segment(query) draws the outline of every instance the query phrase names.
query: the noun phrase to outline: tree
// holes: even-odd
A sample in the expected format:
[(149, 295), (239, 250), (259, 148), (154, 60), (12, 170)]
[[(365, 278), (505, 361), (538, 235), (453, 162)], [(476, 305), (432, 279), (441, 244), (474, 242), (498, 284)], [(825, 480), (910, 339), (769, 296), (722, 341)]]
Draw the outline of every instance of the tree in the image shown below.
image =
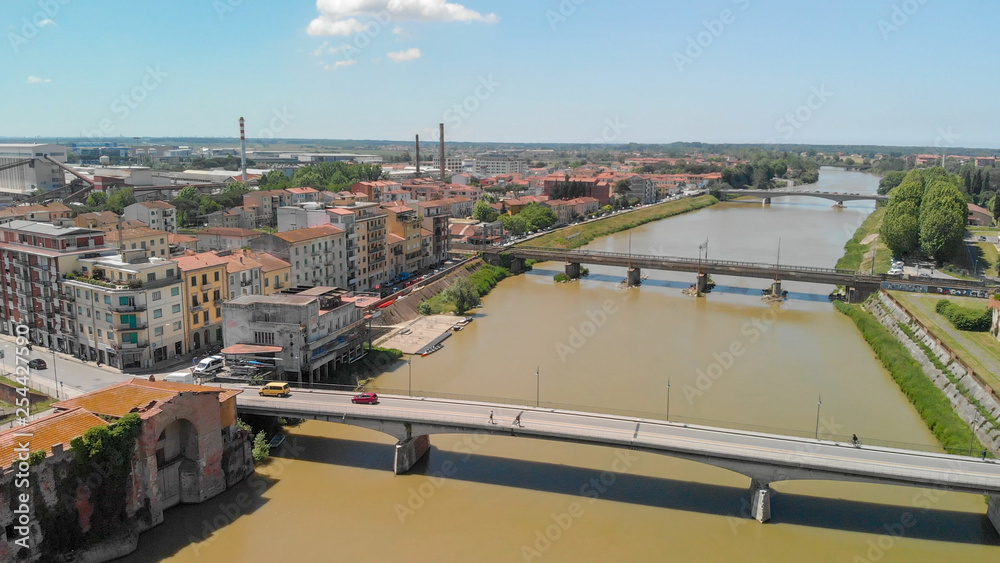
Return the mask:
[(208, 196), (202, 196), (199, 201), (198, 214), (204, 216), (224, 208), (216, 201)]
[(886, 195), (893, 189), (901, 184), (906, 174), (904, 171), (888, 171), (882, 178), (879, 183), (878, 194), (882, 195)]
[(527, 229), (532, 231), (546, 228), (554, 224), (558, 219), (556, 213), (549, 207), (533, 202), (526, 205), (518, 215), (523, 217), (527, 225)]
[(185, 186), (171, 202), (177, 209), (179, 222), (183, 224), (189, 224), (193, 223), (197, 215), (200, 204), (200, 195), (197, 189), (192, 186)]
[(900, 185), (891, 191), (890, 196), (890, 205), (906, 200), (913, 202), (915, 206), (919, 209), (924, 195), (924, 188), (922, 182), (915, 180), (904, 180)]
[(504, 229), (516, 235), (520, 235), (529, 230), (527, 223), (524, 217), (519, 214), (514, 216), (506, 215), (501, 217)]
[(136, 203), (136, 198), (132, 187), (122, 187), (112, 191), (108, 197), (106, 208), (115, 213), (121, 215), (126, 207)]
[(614, 193), (621, 195), (628, 193), (631, 189), (630, 185), (630, 181), (627, 179), (623, 179), (616, 182), (614, 189)]
[(477, 289), (468, 278), (462, 278), (445, 291), (445, 298), (449, 301), (455, 303), (457, 312), (461, 314), (480, 304), (480, 296)]
[(222, 193), (218, 195), (216, 200), (222, 208), (230, 208), (242, 205), (244, 195), (250, 191), (248, 187), (241, 182), (232, 182), (223, 189)]
[(882, 240), (892, 251), (894, 256), (902, 256), (911, 254), (919, 250), (919, 209), (911, 200), (903, 200), (889, 206), (885, 213), (879, 233)]
[(88, 197), (86, 201), (86, 206), (95, 211), (104, 210), (107, 203), (108, 197), (106, 193), (101, 191), (93, 191)]
[(992, 207), (992, 212), (994, 221), (1000, 223), (1000, 195), (998, 195), (993, 198)]
[(323, 186), (324, 184), (323, 179), (319, 172), (313, 167), (305, 167), (296, 171), (292, 178), (292, 183), (297, 187), (302, 187)]
[(488, 203), (484, 201), (480, 201), (475, 204), (473, 214), (473, 219), (482, 222), (487, 222), (491, 214), (495, 213)]
[(920, 248), (925, 255), (939, 262), (950, 258), (962, 248), (967, 218), (967, 204), (959, 189), (952, 183), (944, 181), (936, 181), (928, 186), (921, 206), (920, 217)]

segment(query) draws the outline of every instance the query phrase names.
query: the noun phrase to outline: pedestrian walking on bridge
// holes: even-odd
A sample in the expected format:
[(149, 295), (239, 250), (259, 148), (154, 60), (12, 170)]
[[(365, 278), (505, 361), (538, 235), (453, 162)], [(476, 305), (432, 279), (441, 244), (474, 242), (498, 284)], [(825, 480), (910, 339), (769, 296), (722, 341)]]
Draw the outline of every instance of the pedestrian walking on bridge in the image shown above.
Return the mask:
[(522, 411), (520, 412), (519, 412), (517, 416), (516, 416), (512, 425), (516, 425), (520, 427), (524, 427), (521, 423), (521, 416), (524, 412)]

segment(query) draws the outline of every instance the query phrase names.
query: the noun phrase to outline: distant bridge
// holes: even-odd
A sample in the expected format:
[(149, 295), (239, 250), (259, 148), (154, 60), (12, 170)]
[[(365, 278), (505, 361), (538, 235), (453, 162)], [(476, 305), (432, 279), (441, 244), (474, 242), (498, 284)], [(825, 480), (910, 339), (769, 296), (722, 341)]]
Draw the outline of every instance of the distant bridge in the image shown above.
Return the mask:
[(237, 396), (237, 408), (240, 413), (278, 417), (312, 419), (370, 428), (397, 438), (394, 466), (396, 474), (407, 472), (429, 449), (429, 435), (464, 433), (515, 436), (631, 449), (704, 463), (742, 474), (750, 478), (750, 516), (762, 522), (770, 520), (770, 483), (791, 480), (834, 480), (944, 489), (957, 492), (989, 495), (988, 517), (1000, 530), (1000, 463), (976, 458), (880, 447), (856, 447), (846, 441), (821, 440), (669, 422), (649, 418), (475, 401), (384, 395), (376, 406), (352, 404), (351, 393), (294, 389), (288, 398), (250, 396), (257, 388), (240, 387), (248, 392)]
[[(486, 251), (485, 260), (495, 264), (502, 262), (501, 254), (510, 254), (512, 272), (519, 273), (525, 270), (525, 261), (531, 259), (542, 261), (563, 261), (566, 265), (566, 275), (572, 278), (580, 277), (580, 264), (591, 264), (624, 267), (628, 269), (627, 278), (628, 285), (635, 286), (641, 283), (641, 268), (696, 273), (698, 293), (707, 290), (707, 275), (723, 275), (776, 280), (771, 292), (780, 293), (780, 281), (793, 281), (843, 286), (848, 289), (848, 296), (853, 301), (861, 300), (879, 289), (883, 283), (902, 282), (901, 277), (884, 274), (870, 274), (851, 270), (723, 260), (704, 260), (692, 258), (632, 254), (583, 250), (570, 250), (525, 246), (511, 246), (500, 250)], [(956, 290), (983, 291), (991, 288), (980, 282), (957, 280), (947, 280), (947, 287)], [(944, 284), (944, 280), (918, 278), (904, 281), (907, 285), (935, 288)]]
[(888, 201), (889, 196), (885, 195), (871, 194), (843, 193), (811, 191), (793, 190), (766, 190), (744, 189), (724, 189), (719, 191), (723, 194), (737, 196), (747, 196), (762, 199), (765, 204), (770, 203), (772, 198), (779, 197), (790, 197), (794, 196), (809, 197), (815, 197), (835, 201), (839, 206), (848, 201)]

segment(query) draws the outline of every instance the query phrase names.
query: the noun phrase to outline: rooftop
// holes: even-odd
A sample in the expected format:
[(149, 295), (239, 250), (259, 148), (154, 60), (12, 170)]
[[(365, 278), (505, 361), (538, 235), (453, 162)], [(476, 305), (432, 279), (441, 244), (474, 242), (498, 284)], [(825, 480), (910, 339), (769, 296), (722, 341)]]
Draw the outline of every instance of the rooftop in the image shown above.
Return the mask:
[(143, 412), (155, 402), (166, 402), (183, 392), (218, 393), (220, 403), (243, 392), (239, 390), (180, 383), (156, 381), (135, 378), (74, 398), (54, 403), (53, 408), (60, 410), (75, 409), (81, 407), (92, 413), (110, 417), (119, 418), (132, 412)]
[(48, 223), (20, 220), (15, 220), (2, 225), (2, 228), (9, 230), (16, 230), (20, 232), (59, 237), (64, 236), (77, 236), (106, 235), (105, 231), (82, 227), (66, 227), (53, 225)]
[(25, 426), (17, 426), (0, 432), (0, 467), (9, 467), (17, 457), (18, 453), (15, 449), (19, 443), (16, 434), (31, 434), (30, 443), (31, 452), (42, 450), (49, 452), (54, 445), (68, 446), (71, 440), (80, 436), (87, 430), (93, 427), (109, 424), (101, 418), (82, 408), (72, 408), (64, 411), (57, 412), (30, 422)]
[(338, 234), (342, 234), (346, 231), (330, 224), (325, 224), (314, 227), (287, 231), (276, 233), (275, 236), (290, 243), (295, 243)]

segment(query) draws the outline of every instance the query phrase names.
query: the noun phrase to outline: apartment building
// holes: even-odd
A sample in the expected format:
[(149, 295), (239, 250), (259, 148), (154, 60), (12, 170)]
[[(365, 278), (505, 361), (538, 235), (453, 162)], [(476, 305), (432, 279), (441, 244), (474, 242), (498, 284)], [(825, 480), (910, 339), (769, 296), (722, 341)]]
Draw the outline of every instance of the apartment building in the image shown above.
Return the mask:
[(14, 220), (22, 220), (54, 223), (72, 218), (72, 210), (61, 202), (53, 202), (48, 204), (23, 205), (8, 207), (0, 209), (0, 223), (8, 222)]
[(285, 260), (266, 252), (257, 253), (257, 258), (260, 262), (263, 281), (262, 284), (262, 295), (272, 295), (288, 288), (291, 280), (291, 264)]
[(50, 224), (19, 220), (0, 225), (0, 263), (3, 267), (2, 300), (0, 332), (14, 334), (16, 325), (23, 324), (30, 328), (29, 339), (36, 344), (72, 353), (76, 350), (75, 337), (75, 297), (61, 291), (61, 280), (78, 268), (79, 259), (95, 257), (110, 253), (105, 244), (105, 232), (97, 229), (55, 226)]
[(229, 295), (228, 277), (226, 271), (227, 261), (212, 252), (185, 255), (175, 258), (181, 272), (184, 290), (185, 319), (184, 317), (185, 346), (188, 351), (195, 351), (221, 345), (223, 337), (221, 305)]
[(347, 283), (340, 286), (348, 288), (353, 291), (358, 288), (359, 258), (359, 249), (357, 227), (357, 215), (347, 207), (334, 207), (326, 210), (329, 223), (345, 231), (345, 255), (347, 259), (348, 275)]
[(390, 234), (400, 237), (403, 241), (403, 272), (414, 273), (422, 267), (424, 257), (421, 231), (422, 219), (414, 208), (407, 206), (398, 205), (394, 206), (383, 206), (383, 210), (387, 213), (387, 228)]
[(132, 204), (124, 208), (123, 215), (125, 219), (142, 221), (152, 229), (166, 231), (172, 233), (177, 233), (178, 224), (176, 210), (175, 206), (163, 201), (145, 201)]
[(331, 224), (327, 224), (304, 229), (299, 229), (266, 235), (252, 242), (251, 249), (260, 252), (268, 252), (291, 264), (290, 287), (335, 286), (343, 287), (349, 279), (346, 234), (343, 230)]
[(367, 303), (345, 290), (331, 287), (316, 287), (294, 294), (278, 294), (266, 296), (241, 296), (224, 304), (225, 329), (224, 334), (227, 353), (238, 353), (257, 358), (267, 357), (274, 358), (279, 377), (286, 380), (312, 383), (332, 377), (337, 367), (352, 362), (364, 356), (363, 344), (367, 333), (363, 306)]
[(387, 213), (376, 203), (359, 203), (347, 209), (355, 213), (355, 225), (358, 245), (357, 290), (362, 291), (373, 291), (379, 289), (381, 284), (390, 280), (387, 267), (388, 251), (386, 242), (387, 230)]
[(136, 227), (107, 231), (105, 239), (108, 246), (121, 251), (133, 251), (138, 250), (145, 251), (147, 256), (170, 257), (170, 239), (171, 233), (144, 227)]
[(420, 201), (412, 203), (418, 213), (423, 216), (422, 227), (428, 231), (433, 238), (429, 250), (430, 264), (439, 264), (448, 259), (449, 245), (449, 232), (450, 204), (435, 201)]
[(71, 294), (75, 301), (71, 306), (75, 307), (75, 337), (80, 355), (123, 370), (152, 368), (166, 363), (185, 353), (184, 302), (181, 273), (174, 260), (144, 256), (141, 250), (104, 257), (79, 259), (79, 274), (63, 281), (63, 292)]
[(223, 251), (214, 253), (227, 261), (227, 270), (230, 299), (243, 295), (269, 295), (287, 287), (291, 270), (291, 264), (267, 253), (260, 253), (247, 249), (240, 249), (233, 251)]

